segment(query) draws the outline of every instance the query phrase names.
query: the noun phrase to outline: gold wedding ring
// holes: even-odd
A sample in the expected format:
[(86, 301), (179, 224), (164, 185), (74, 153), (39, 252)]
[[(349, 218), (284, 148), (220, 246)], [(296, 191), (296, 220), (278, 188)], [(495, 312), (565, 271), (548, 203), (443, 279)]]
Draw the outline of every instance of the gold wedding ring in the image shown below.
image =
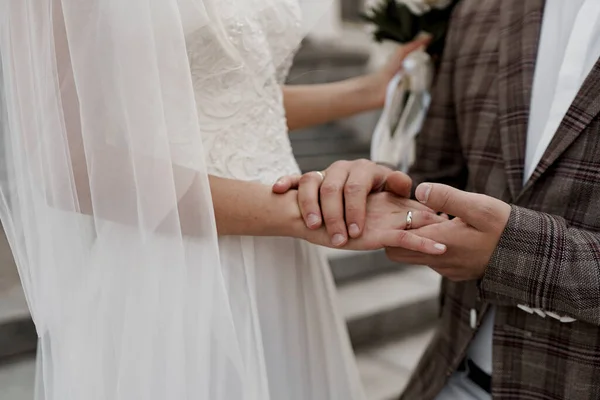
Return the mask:
[(412, 221), (413, 223), (412, 215), (412, 211), (408, 211), (406, 217), (406, 221), (405, 230), (410, 230), (412, 227)]
[(321, 171), (313, 171), (320, 176), (322, 182), (325, 178), (325, 173)]

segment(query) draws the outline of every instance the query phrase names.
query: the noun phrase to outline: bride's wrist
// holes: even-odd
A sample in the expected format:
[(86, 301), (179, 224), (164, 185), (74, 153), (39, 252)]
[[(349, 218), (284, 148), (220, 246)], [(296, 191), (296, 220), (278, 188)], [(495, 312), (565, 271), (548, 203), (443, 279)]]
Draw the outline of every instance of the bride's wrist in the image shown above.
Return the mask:
[(307, 229), (302, 217), (298, 203), (297, 190), (291, 190), (283, 195), (276, 195), (278, 200), (275, 206), (274, 214), (278, 215), (274, 220), (274, 230), (277, 231), (276, 235), (279, 236), (291, 237), (305, 239), (306, 232)]
[(298, 192), (294, 189), (282, 195), (277, 195), (277, 202), (275, 205), (275, 209), (273, 221), (274, 225), (272, 229), (275, 233), (275, 236), (291, 237), (304, 240), (312, 243), (325, 246), (330, 246), (328, 237), (324, 227), (317, 230), (309, 229), (306, 224), (302, 216), (298, 202)]

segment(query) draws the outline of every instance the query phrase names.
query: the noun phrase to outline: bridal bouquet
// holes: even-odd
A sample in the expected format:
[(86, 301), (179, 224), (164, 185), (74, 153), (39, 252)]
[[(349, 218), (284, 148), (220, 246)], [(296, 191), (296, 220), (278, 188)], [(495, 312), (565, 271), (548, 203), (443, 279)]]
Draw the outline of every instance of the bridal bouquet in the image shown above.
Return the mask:
[(459, 0), (381, 0), (363, 14), (363, 19), (374, 25), (374, 39), (379, 42), (389, 40), (404, 44), (413, 40), (422, 33), (426, 33), (432, 36), (431, 42), (427, 49), (427, 53), (435, 60), (439, 59), (443, 51), (446, 33), (452, 10)]

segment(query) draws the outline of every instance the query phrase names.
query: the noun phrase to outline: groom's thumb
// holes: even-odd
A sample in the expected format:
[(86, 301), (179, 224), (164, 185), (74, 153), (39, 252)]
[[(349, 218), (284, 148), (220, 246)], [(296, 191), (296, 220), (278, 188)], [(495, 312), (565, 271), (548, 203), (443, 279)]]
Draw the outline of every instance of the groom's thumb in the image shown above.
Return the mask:
[(442, 212), (460, 218), (469, 224), (473, 225), (473, 211), (479, 209), (478, 199), (477, 195), (456, 189), (449, 186), (440, 184), (425, 183), (418, 186), (415, 194), (418, 201), (438, 212)]

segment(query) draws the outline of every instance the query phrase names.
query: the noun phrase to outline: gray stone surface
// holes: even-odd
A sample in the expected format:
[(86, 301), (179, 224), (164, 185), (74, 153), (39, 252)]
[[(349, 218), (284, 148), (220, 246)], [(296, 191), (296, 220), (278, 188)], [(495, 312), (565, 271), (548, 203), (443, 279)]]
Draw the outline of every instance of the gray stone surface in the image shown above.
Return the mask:
[(405, 267), (397, 263), (390, 261), (386, 256), (384, 251), (357, 252), (355, 251), (326, 249), (329, 261), (333, 274), (335, 280), (338, 285), (344, 284), (373, 276), (381, 273), (397, 271)]
[(0, 228), (0, 358), (34, 350), (36, 348), (37, 338), (34, 326), (29, 317), (29, 313), (15, 264), (4, 231)]
[(439, 311), (439, 300), (440, 280), (439, 275), (425, 267), (407, 267), (392, 272), (384, 273), (358, 281), (341, 285), (339, 289), (339, 304), (348, 325), (351, 340), (354, 346), (358, 348), (387, 340), (391, 337), (401, 337), (411, 332), (431, 325), (432, 321), (436, 321)]
[(368, 400), (396, 400), (405, 388), (423, 353), (426, 349), (435, 333), (435, 328), (429, 327), (423, 330), (417, 331), (407, 337), (381, 345), (362, 350), (357, 353), (357, 360), (362, 380)]
[[(325, 169), (334, 162), (341, 159), (350, 160), (369, 157), (370, 137), (379, 116), (379, 112), (370, 112), (356, 116), (318, 126), (292, 132), (290, 137), (295, 156), (302, 171), (318, 170)], [(370, 56), (369, 51), (362, 46), (340, 45), (340, 43), (314, 42), (306, 41), (296, 56), (295, 60), (288, 79), (288, 84), (312, 84), (333, 82), (361, 75), (366, 72)]]
[(5, 400), (34, 400), (35, 362), (33, 357), (15, 359), (0, 364), (0, 399)]

